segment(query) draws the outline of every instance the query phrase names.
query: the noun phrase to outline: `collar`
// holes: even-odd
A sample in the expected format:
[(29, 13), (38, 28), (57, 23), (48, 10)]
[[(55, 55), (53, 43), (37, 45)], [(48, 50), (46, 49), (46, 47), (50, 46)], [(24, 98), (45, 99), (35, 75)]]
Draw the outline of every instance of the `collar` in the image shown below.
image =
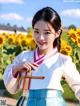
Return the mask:
[(45, 60), (48, 58), (49, 58), (54, 55), (58, 52), (57, 48), (55, 48), (50, 52), (44, 56), (43, 54), (40, 58), (38, 55), (39, 53), (38, 52), (38, 48), (36, 48), (36, 50), (34, 52), (34, 62), (38, 63), (39, 64), (40, 64)]

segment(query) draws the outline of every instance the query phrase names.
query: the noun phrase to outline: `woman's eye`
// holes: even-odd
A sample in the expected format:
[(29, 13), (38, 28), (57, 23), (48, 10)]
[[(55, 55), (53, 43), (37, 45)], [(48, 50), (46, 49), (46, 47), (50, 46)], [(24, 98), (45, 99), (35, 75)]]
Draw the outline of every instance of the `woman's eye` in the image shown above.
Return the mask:
[(45, 32), (45, 34), (51, 34), (51, 32)]
[(35, 31), (33, 32), (38, 34), (39, 32), (40, 31)]

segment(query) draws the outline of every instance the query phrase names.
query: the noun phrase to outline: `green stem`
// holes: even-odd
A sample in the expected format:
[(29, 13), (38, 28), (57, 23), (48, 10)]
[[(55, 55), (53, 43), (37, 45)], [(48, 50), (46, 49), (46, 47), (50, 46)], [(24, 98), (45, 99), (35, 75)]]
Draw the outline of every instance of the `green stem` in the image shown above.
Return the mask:
[(4, 47), (0, 48), (0, 71), (3, 72), (3, 48)]

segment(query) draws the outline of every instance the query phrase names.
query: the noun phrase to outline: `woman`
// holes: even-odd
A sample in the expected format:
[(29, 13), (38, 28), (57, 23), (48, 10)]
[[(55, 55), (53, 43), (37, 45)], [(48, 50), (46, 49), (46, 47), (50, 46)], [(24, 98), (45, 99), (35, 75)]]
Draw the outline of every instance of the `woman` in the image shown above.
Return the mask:
[[(12, 64), (8, 65), (8, 66), (5, 71), (3, 77), (4, 83), (7, 89), (10, 93), (15, 93), (20, 89), (17, 89), (18, 76), (20, 72), (21, 74), (21, 76), (24, 72), (26, 73), (31, 72), (31, 75), (34, 76), (42, 76), (45, 78), (41, 79), (31, 79), (29, 89), (29, 94), (27, 102), (25, 101), (26, 105), (22, 104), (22, 106), (66, 106), (66, 102), (64, 101), (62, 93), (63, 93), (63, 89), (60, 82), (62, 77), (65, 77), (65, 79), (73, 90), (74, 91), (77, 98), (80, 99), (80, 76), (77, 70), (70, 57), (62, 54), (59, 52), (60, 48), (60, 44), (61, 26), (61, 21), (60, 17), (56, 11), (50, 7), (45, 7), (38, 11), (34, 16), (32, 21), (32, 25), (34, 34), (33, 36), (37, 46), (36, 50), (32, 51), (25, 51), (16, 57)], [(22, 88), (22, 84), (23, 82), (22, 80), (20, 88)]]

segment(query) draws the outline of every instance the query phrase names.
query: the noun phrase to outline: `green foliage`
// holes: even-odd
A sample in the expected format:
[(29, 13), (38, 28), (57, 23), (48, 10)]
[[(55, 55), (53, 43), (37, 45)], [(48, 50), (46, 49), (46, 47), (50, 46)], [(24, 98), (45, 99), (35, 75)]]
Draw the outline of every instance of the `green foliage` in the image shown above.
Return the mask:
[(13, 60), (15, 57), (16, 56), (25, 49), (20, 47), (22, 46), (13, 46), (7, 45), (3, 47), (0, 52), (0, 79), (2, 79), (2, 74), (3, 76), (4, 71), (8, 64), (11, 64)]
[(78, 101), (76, 97), (75, 96), (74, 92), (72, 90), (69, 86), (68, 84), (64, 84), (63, 86), (64, 92), (63, 97), (64, 95), (65, 100), (69, 101), (73, 101), (77, 102)]
[(74, 93), (65, 80), (61, 80), (61, 84), (63, 88), (64, 91), (63, 96), (66, 101), (69, 101), (78, 102), (77, 98), (76, 98)]
[(63, 31), (61, 35), (61, 38), (67, 40), (69, 40), (68, 33)]
[(20, 96), (22, 92), (20, 90), (19, 92), (15, 94), (11, 94), (6, 90), (5, 89), (4, 96), (7, 97), (14, 98), (15, 99), (19, 99)]
[(72, 24), (72, 25), (69, 26), (68, 29), (72, 29), (76, 30), (76, 26)]
[(0, 89), (5, 89), (5, 87), (3, 81), (4, 80), (0, 80)]

